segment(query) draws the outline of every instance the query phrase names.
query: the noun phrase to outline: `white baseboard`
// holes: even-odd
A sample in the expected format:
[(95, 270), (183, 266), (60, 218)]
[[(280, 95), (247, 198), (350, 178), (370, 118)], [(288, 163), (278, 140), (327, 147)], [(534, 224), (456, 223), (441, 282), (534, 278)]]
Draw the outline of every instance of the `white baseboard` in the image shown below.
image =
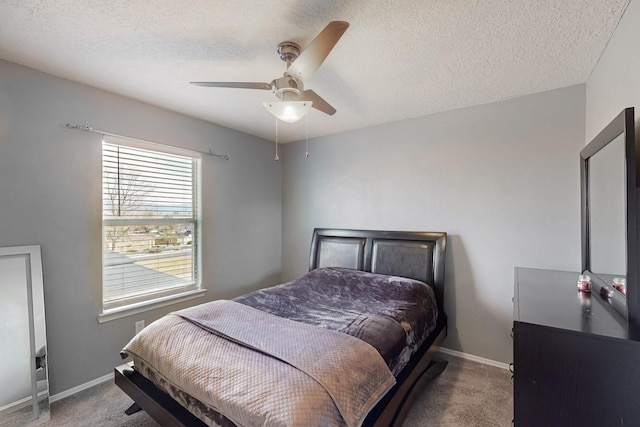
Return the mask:
[(113, 379), (114, 377), (113, 373), (111, 373), (99, 378), (93, 380), (57, 394), (50, 396), (50, 402), (54, 402), (90, 388), (97, 385)]
[(439, 350), (440, 352), (458, 357), (469, 360), (492, 366), (508, 370), (509, 368), (509, 364), (489, 359), (484, 358), (470, 354), (446, 348), (441, 347)]

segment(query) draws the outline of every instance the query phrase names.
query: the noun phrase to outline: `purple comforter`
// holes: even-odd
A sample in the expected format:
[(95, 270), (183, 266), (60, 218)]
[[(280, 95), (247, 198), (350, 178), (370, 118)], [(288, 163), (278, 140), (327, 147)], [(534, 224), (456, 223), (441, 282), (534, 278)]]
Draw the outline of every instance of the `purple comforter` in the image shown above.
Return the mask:
[(404, 367), (412, 355), (436, 326), (437, 306), (432, 288), (422, 282), (400, 277), (376, 274), (349, 269), (332, 267), (316, 269), (297, 280), (251, 293), (234, 299), (235, 301), (281, 317), (345, 333), (363, 340), (377, 349), (395, 376)]

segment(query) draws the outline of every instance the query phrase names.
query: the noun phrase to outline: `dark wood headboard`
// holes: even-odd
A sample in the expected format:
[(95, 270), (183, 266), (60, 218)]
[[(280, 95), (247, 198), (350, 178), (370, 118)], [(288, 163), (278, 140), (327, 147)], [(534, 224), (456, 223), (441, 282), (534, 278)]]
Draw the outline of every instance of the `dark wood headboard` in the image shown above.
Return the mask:
[(446, 232), (411, 232), (316, 228), (313, 234), (310, 255), (310, 271), (320, 267), (343, 267), (376, 273), (406, 277), (422, 281), (432, 286), (435, 292), (439, 310), (443, 310), (445, 264)]

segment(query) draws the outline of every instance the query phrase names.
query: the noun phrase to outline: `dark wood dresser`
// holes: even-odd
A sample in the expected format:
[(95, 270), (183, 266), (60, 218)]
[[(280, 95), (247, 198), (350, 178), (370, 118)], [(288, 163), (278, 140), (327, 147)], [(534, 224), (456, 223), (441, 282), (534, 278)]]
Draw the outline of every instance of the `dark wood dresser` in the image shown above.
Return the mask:
[(515, 268), (513, 341), (514, 347), (514, 419), (516, 427), (567, 426), (640, 426), (640, 341), (630, 340), (626, 320), (611, 308), (599, 294), (585, 294), (578, 291), (576, 283), (579, 273), (525, 268)]

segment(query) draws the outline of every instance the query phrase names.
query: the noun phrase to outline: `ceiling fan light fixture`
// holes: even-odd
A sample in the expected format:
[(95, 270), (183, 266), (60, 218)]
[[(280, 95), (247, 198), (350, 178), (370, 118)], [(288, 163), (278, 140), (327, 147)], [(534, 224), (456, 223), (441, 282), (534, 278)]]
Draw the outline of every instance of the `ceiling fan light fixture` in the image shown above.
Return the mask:
[(278, 119), (290, 123), (294, 123), (301, 119), (306, 114), (313, 103), (310, 101), (304, 100), (306, 101), (283, 101), (263, 102), (263, 106)]

